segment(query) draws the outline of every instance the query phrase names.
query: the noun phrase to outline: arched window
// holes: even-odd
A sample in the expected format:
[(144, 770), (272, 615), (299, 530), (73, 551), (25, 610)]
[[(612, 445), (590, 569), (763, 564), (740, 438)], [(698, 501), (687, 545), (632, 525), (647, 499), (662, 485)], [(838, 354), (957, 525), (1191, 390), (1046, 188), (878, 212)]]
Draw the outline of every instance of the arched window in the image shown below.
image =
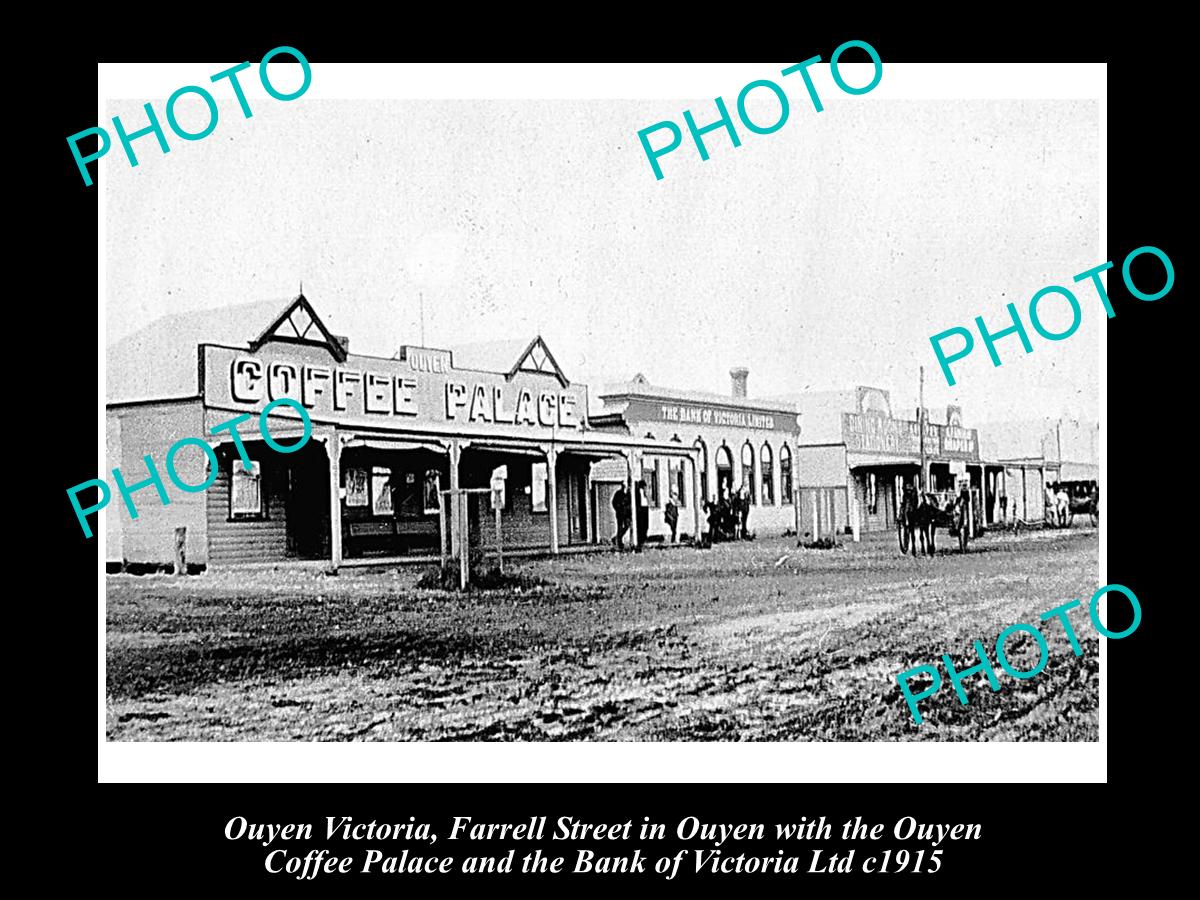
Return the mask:
[(743, 446), (741, 455), (742, 469), (742, 488), (751, 505), (755, 505), (757, 501), (755, 486), (756, 481), (754, 451), (752, 446), (748, 440)]
[(716, 478), (717, 500), (732, 493), (733, 485), (733, 467), (732, 454), (727, 446), (723, 444), (716, 449), (715, 458)]
[(780, 486), (781, 504), (786, 505), (793, 504), (792, 461), (791, 451), (786, 443), (781, 447), (780, 458)]
[(709, 498), (708, 481), (708, 457), (707, 448), (704, 441), (698, 438), (695, 442), (694, 446), (699, 450), (699, 459), (698, 468), (700, 487), (700, 496), (697, 500), (698, 505)]
[(769, 444), (764, 442), (760, 450), (760, 471), (762, 506), (771, 506), (775, 504), (774, 493), (773, 466), (773, 455)]

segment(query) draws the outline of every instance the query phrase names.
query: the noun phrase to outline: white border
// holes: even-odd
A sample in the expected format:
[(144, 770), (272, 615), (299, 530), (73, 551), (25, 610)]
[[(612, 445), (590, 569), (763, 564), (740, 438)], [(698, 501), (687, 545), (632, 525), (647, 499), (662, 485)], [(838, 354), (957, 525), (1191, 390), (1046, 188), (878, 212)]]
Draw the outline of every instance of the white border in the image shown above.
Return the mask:
[[(1038, 782), (1107, 781), (1106, 641), (1100, 640), (1100, 743), (963, 743), (959, 742), (867, 743), (362, 743), (149, 743), (105, 741), (105, 515), (100, 514), (96, 537), (101, 563), (98, 574), (98, 742), (100, 781), (367, 782), (692, 782)], [(774, 64), (506, 65), (460, 64), (313, 64), (313, 82), (303, 98), (535, 99), (729, 97), (751, 80), (776, 77), (780, 69), (820, 52), (825, 58), (833, 48), (812, 48), (794, 60)], [(833, 95), (839, 103), (826, 102), (826, 115), (835, 115), (838, 104), (900, 99), (1097, 99), (1100, 103), (1100, 235), (1096, 263), (1107, 258), (1107, 66), (1102, 64), (888, 64), (884, 53), (885, 74), (877, 88), (865, 96)], [(104, 123), (107, 103), (116, 98), (164, 98), (181, 85), (206, 84), (209, 76), (234, 64), (99, 65), (97, 123)], [(98, 163), (99, 414), (98, 471), (104, 471), (106, 288), (105, 232), (106, 158)], [(1100, 328), (1100, 482), (1107, 487), (1107, 327)], [(842, 64), (843, 75), (850, 84), (866, 84), (872, 75), (868, 64)], [(1099, 585), (1106, 583), (1108, 539), (1101, 520)], [(255, 66), (242, 79), (252, 100), (261, 89)], [(286, 74), (277, 83), (290, 90)], [(631, 132), (645, 124), (630, 121)]]

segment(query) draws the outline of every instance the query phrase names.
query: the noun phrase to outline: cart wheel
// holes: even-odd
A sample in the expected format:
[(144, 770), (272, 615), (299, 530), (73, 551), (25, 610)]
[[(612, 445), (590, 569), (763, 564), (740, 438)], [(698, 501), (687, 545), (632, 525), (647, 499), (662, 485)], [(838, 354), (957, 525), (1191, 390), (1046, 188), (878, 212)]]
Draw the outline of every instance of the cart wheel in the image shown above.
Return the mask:
[(1089, 519), (1092, 526), (1095, 527), (1098, 525), (1099, 517), (1098, 512), (1094, 511), (1089, 511)]

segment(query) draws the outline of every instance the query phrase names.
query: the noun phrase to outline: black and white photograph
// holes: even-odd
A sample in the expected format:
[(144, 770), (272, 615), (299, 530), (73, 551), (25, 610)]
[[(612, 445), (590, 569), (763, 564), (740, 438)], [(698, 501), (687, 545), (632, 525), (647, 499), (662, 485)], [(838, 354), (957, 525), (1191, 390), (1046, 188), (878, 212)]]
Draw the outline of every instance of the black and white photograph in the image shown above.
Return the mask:
[[(787, 63), (680, 67), (665, 85), (631, 64), (617, 83), (572, 94), (572, 66), (546, 66), (536, 90), (504, 66), (474, 94), (441, 90), (433, 69), (404, 96), (387, 96), (388, 68), (312, 64), (307, 91), (282, 102), (247, 68), (241, 81), (252, 117), (228, 88), (213, 87), (218, 125), (202, 140), (134, 138), (135, 168), (117, 137), (100, 164), (102, 481), (72, 496), (81, 526), (103, 553), (105, 742), (1100, 742), (1102, 610), (1130, 602), (1100, 580), (1106, 485), (1103, 476), (1105, 283), (1119, 281), (1129, 245), (1105, 253), (1102, 91), (976, 87), (970, 79), (923, 92), (919, 66), (876, 66), (856, 47), (835, 73), (825, 61), (786, 75)], [(209, 70), (176, 64), (155, 81), (127, 66), (100, 112), (133, 132), (172, 90)], [(200, 133), (211, 113), (195, 95), (176, 101), (180, 129)], [(270, 66), (276, 93), (300, 89), (303, 67), (282, 56)], [(1158, 290), (1163, 267), (1148, 256), (1132, 269), (1143, 292)]]

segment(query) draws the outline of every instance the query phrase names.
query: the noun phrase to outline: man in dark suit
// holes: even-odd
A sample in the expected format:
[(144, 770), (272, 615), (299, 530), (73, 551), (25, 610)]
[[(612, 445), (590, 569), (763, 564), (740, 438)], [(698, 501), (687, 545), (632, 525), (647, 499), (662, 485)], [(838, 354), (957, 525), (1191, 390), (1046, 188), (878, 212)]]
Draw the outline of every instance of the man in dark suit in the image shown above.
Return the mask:
[(630, 526), (630, 508), (628, 492), (622, 484), (614, 494), (611, 501), (617, 524), (617, 531), (614, 541), (619, 550), (624, 550), (623, 539)]
[(636, 548), (640, 551), (644, 545), (648, 528), (649, 516), (646, 493), (646, 486), (644, 480), (639, 479), (636, 483), (635, 499), (636, 505), (637, 525)]

